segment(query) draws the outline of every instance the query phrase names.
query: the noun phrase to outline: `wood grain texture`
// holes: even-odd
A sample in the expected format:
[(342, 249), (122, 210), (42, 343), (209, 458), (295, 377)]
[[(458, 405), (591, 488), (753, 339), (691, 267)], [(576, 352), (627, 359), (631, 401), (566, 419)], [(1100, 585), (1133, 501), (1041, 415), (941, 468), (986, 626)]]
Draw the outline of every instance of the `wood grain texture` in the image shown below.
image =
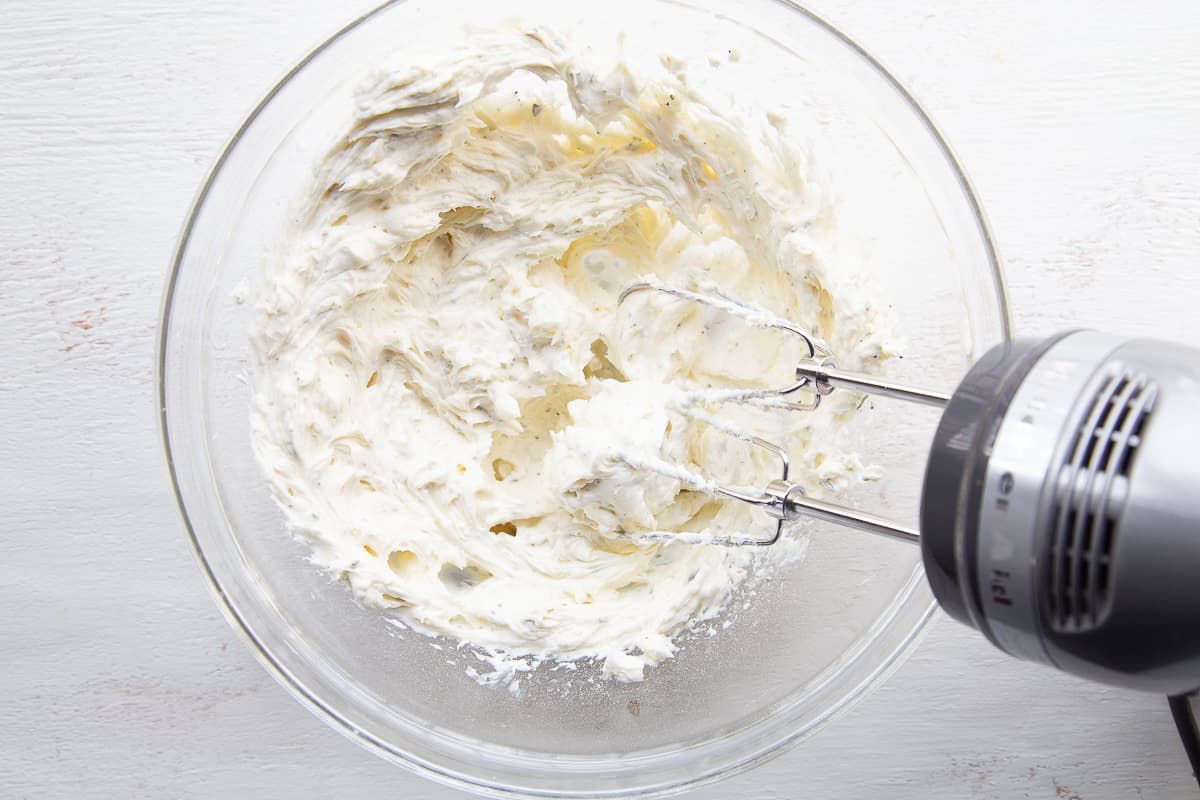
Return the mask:
[[(0, 10), (0, 231), (0, 523), (6, 554), (0, 592), (4, 669), (0, 679), (0, 796), (9, 797), (395, 796), (416, 800), (449, 800), (463, 795), (409, 775), (361, 750), (312, 718), (262, 671), (216, 609), (194, 564), (169, 492), (155, 428), (152, 371), (158, 304), (171, 247), (196, 187), (230, 132), (267, 87), (307, 50), (372, 2), (268, 1), (168, 5), (142, 0), (5, 5)], [(810, 3), (893, 69), (940, 122), (977, 184), (1006, 258), (1017, 330), (1034, 335), (1077, 324), (1196, 340), (1200, 334), (1194, 303), (1200, 289), (1200, 4), (1156, 0), (1133, 7), (1124, 2), (814, 0)], [(887, 684), (811, 741), (752, 772), (690, 795), (696, 800), (814, 798), (1176, 798), (1196, 795), (1162, 699), (1096, 687), (1007, 659), (967, 630), (943, 621)]]

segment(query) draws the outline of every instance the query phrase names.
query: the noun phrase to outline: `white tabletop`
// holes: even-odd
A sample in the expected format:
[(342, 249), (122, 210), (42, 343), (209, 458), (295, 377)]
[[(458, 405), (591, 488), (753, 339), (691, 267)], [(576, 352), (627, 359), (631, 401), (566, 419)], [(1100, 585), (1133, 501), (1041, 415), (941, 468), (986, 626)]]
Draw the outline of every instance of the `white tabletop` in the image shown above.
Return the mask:
[[(463, 795), (412, 776), (358, 748), (303, 710), (263, 671), (218, 611), (196, 567), (168, 488), (155, 424), (152, 371), (159, 298), (174, 238), (203, 174), (245, 112), (296, 59), (374, 1), (211, 0), (186, 6), (149, 0), (63, 1), (41, 5), (5, 3), (0, 16), (0, 535), (5, 555), (0, 591), (0, 795), (7, 797), (338, 797), (359, 795), (445, 800)], [(811, 4), (890, 66), (938, 120), (976, 182), (1006, 258), (1017, 331), (1041, 335), (1066, 326), (1092, 326), (1196, 340), (1200, 329), (1200, 4), (1184, 1), (986, 0), (814, 0)], [(1073, 798), (1188, 797), (1196, 791), (1163, 699), (1088, 685), (1039, 667), (1010, 661), (969, 630), (942, 619), (912, 658), (880, 689), (814, 738), (753, 772), (696, 793), (689, 798)]]

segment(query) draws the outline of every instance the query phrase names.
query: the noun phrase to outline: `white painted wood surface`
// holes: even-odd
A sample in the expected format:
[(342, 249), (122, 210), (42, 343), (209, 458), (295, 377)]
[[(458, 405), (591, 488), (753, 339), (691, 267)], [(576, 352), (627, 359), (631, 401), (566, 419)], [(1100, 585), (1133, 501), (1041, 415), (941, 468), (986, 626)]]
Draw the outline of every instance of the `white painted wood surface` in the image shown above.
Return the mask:
[[(334, 797), (360, 795), (446, 800), (463, 795), (414, 777), (359, 749), (300, 709), (257, 664), (219, 614), (195, 566), (168, 490), (155, 427), (152, 374), (158, 303), (172, 243), (201, 177), (240, 118), (281, 73), (311, 47), (373, 1), (214, 0), (184, 6), (145, 0), (19, 4), (0, 5), (0, 530), (5, 557), (0, 580), (0, 795), (7, 797)], [(811, 4), (886, 62), (938, 119), (976, 181), (1006, 257), (1017, 331), (1034, 334), (1078, 324), (1197, 340), (1200, 327), (1200, 4), (1185, 2), (927, 0), (921, 2), (814, 0)], [(1162, 699), (1100, 688), (1006, 659), (973, 634), (945, 620), (885, 686), (811, 741), (750, 773), (694, 794), (693, 798), (1108, 798), (1197, 796)]]

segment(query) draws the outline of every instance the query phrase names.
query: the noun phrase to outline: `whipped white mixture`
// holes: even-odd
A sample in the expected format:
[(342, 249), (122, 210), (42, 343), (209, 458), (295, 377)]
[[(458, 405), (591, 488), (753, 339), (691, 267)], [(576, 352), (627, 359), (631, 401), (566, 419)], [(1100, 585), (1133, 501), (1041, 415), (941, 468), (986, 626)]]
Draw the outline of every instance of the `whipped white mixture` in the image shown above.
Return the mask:
[[(358, 600), (421, 632), (452, 637), (494, 652), (560, 659), (600, 658), (606, 674), (630, 681), (675, 652), (677, 635), (691, 623), (715, 616), (747, 573), (795, 551), (796, 539), (767, 550), (676, 542), (642, 532), (762, 533), (774, 523), (751, 507), (716, 500), (692, 480), (640, 467), (659, 464), (741, 485), (763, 486), (779, 469), (770, 456), (697, 417), (697, 390), (785, 385), (803, 346), (785, 333), (760, 331), (713, 309), (645, 291), (616, 308), (621, 288), (645, 277), (693, 289), (712, 283), (826, 338), (844, 367), (860, 368), (888, 354), (880, 305), (839, 248), (830, 200), (807, 158), (766, 115), (750, 120), (708, 105), (666, 58), (657, 68), (635, 73), (625, 62), (599, 62), (556, 34), (512, 29), (382, 70), (360, 90), (357, 116), (323, 162), (290, 249), (264, 276), (252, 335), (257, 354), (253, 423), (255, 449), (290, 528), (311, 543), (315, 561), (346, 579)], [(794, 456), (792, 475), (817, 492), (863, 476), (860, 461), (839, 449), (839, 434), (858, 398), (834, 396), (816, 416), (723, 405), (702, 410), (787, 444)]]

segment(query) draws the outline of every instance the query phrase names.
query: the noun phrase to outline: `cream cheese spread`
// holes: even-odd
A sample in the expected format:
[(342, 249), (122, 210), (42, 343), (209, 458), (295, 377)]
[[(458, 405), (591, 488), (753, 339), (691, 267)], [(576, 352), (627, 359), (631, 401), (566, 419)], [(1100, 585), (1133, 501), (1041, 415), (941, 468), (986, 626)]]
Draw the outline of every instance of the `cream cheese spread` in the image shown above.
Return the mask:
[(863, 465), (839, 442), (856, 397), (809, 415), (730, 405), (700, 409), (706, 390), (778, 386), (805, 350), (785, 333), (758, 330), (716, 310), (646, 291), (617, 307), (624, 286), (647, 278), (692, 289), (712, 283), (828, 340), (844, 367), (860, 368), (888, 355), (887, 318), (869, 286), (840, 252), (832, 198), (807, 154), (766, 114), (749, 120), (708, 104), (665, 59), (645, 75), (621, 61), (599, 62), (556, 33), (515, 28), (381, 69), (360, 87), (355, 117), (322, 162), (289, 247), (264, 273), (251, 334), (257, 357), (252, 415), (255, 450), (291, 531), (311, 543), (314, 561), (347, 581), (357, 600), (420, 632), (451, 637), (493, 652), (565, 660), (600, 658), (605, 674), (633, 682), (676, 651), (676, 636), (690, 624), (716, 616), (744, 577), (795, 551), (795, 537), (767, 551), (640, 536), (639, 532), (761, 532), (773, 523), (750, 507), (715, 499), (703, 480), (762, 487), (779, 469), (770, 456), (705, 420), (706, 413), (784, 442), (793, 455), (793, 475), (819, 492), (864, 477)]

